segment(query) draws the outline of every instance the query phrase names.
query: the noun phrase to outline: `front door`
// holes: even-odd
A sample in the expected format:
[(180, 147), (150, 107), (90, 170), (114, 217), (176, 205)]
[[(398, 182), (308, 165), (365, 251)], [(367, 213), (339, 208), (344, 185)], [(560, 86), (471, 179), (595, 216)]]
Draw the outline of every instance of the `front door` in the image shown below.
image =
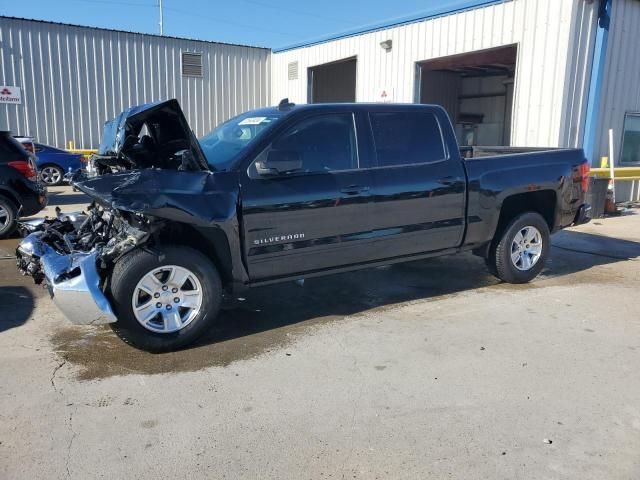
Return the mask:
[[(365, 254), (359, 247), (370, 232), (370, 207), (371, 173), (359, 157), (354, 112), (343, 111), (316, 114), (298, 120), (275, 139), (248, 169), (247, 177), (241, 185), (244, 251), (251, 281), (266, 280), (311, 272), (360, 261)], [(271, 150), (283, 151), (301, 160), (303, 168), (270, 176), (260, 175), (255, 167), (256, 161), (263, 161)]]

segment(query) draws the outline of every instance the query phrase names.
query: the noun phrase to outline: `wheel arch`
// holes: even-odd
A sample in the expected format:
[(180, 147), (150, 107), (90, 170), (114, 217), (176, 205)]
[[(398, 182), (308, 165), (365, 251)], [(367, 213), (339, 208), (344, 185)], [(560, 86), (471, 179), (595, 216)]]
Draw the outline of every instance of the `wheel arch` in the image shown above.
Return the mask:
[(230, 285), (233, 281), (232, 276), (232, 261), (229, 243), (226, 235), (223, 230), (216, 228), (201, 228), (183, 223), (174, 223), (168, 228), (160, 232), (159, 238), (162, 243), (187, 246), (191, 247), (199, 251), (212, 261), (218, 270), (219, 274), (224, 286)]
[(549, 231), (553, 232), (556, 220), (557, 206), (557, 194), (554, 190), (548, 189), (528, 192), (515, 193), (506, 197), (503, 201), (500, 208), (497, 224), (490, 241), (478, 248), (474, 249), (474, 254), (487, 258), (490, 254), (491, 250), (495, 247), (505, 229), (514, 218), (522, 213), (533, 212), (540, 214), (544, 219), (549, 227)]
[(52, 161), (47, 161), (42, 163), (42, 164), (37, 166), (39, 172), (43, 168), (51, 166), (60, 169), (63, 175), (65, 174), (65, 170), (63, 166), (59, 164)]
[(534, 212), (540, 214), (545, 220), (549, 228), (549, 231), (553, 231), (555, 226), (557, 205), (557, 193), (553, 190), (548, 189), (514, 194), (505, 198), (502, 203), (496, 231), (494, 237), (499, 236), (506, 226), (517, 216), (523, 213), (530, 212)]
[(10, 201), (15, 207), (17, 211), (18, 210), (20, 209), (21, 204), (16, 194), (10, 190), (6, 188), (2, 187), (0, 187), (0, 197), (3, 197)]

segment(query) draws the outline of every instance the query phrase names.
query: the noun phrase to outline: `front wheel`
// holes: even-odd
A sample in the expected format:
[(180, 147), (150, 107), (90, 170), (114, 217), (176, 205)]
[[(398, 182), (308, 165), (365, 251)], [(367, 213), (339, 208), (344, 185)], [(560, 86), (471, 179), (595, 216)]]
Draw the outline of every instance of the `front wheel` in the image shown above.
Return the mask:
[(544, 267), (550, 252), (550, 232), (547, 223), (543, 217), (537, 213), (527, 212), (515, 217), (495, 240), (488, 257), (487, 262), (490, 272), (505, 282), (518, 284), (530, 282), (539, 274)]
[(189, 247), (161, 246), (154, 252), (136, 250), (126, 255), (116, 263), (111, 278), (110, 287), (114, 310), (118, 319), (111, 327), (121, 339), (137, 348), (156, 353), (176, 350), (193, 342), (214, 325), (222, 299), (222, 287), (219, 274), (210, 260), (200, 252)]

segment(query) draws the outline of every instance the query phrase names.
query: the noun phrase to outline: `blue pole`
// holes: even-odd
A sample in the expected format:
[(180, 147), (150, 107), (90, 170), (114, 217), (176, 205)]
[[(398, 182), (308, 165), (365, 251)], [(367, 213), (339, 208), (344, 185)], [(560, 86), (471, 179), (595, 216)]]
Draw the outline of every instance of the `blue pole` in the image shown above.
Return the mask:
[(583, 142), (583, 146), (587, 160), (593, 165), (599, 166), (594, 156), (595, 141), (598, 134), (598, 117), (601, 98), (601, 90), (603, 82), (609, 29), (612, 7), (612, 0), (600, 0), (598, 15), (598, 22), (592, 64), (584, 133)]

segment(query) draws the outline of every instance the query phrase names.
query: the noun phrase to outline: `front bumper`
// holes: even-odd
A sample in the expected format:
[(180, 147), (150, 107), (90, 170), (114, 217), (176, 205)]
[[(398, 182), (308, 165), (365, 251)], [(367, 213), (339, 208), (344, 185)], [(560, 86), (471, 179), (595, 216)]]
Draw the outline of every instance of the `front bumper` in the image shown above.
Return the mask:
[(573, 225), (578, 225), (585, 224), (591, 221), (591, 217), (592, 207), (590, 204), (586, 203), (579, 207), (574, 220)]
[(56, 305), (72, 323), (80, 325), (94, 325), (112, 323), (117, 321), (109, 302), (100, 288), (100, 279), (97, 269), (97, 252), (83, 253), (79, 252), (66, 255), (61, 255), (40, 240), (40, 232), (36, 232), (27, 236), (18, 246), (17, 253), (19, 267), (29, 274), (34, 274), (35, 262), (38, 262), (50, 294)]

